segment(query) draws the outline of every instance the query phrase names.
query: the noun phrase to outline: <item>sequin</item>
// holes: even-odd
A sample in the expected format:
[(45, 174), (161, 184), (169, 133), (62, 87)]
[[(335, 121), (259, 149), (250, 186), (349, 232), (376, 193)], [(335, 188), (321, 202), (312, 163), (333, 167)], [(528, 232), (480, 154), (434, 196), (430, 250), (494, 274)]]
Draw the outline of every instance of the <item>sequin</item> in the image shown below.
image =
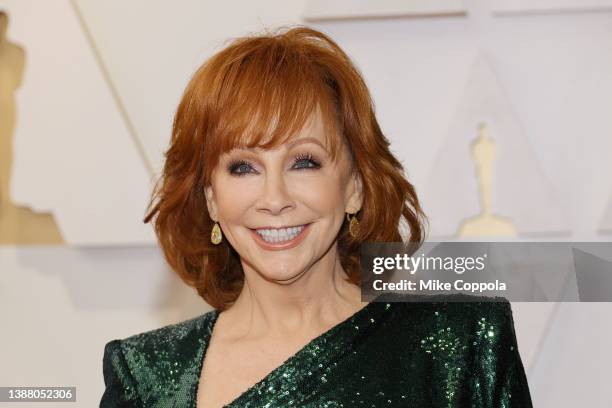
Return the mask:
[[(414, 298), (405, 302), (372, 302), (349, 318), (317, 337), (225, 407), (229, 408), (268, 407), (328, 407), (532, 407), (528, 384), (517, 347), (511, 310), (509, 302), (466, 302), (456, 301), (415, 302)], [(196, 407), (199, 376), (211, 333), (219, 313), (214, 310), (193, 319), (107, 343), (103, 359), (103, 371), (106, 388), (100, 403), (100, 408), (121, 407)]]

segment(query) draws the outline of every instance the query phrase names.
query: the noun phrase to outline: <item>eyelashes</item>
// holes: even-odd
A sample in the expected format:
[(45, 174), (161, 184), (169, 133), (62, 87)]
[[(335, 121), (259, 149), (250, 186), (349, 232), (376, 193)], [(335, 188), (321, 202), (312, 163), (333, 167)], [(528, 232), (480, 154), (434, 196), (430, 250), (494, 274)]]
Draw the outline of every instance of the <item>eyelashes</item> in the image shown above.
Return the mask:
[[(231, 162), (228, 166), (228, 172), (233, 175), (237, 175), (240, 176), (244, 175), (248, 173), (250, 168), (253, 168), (252, 163), (245, 160), (236, 160)], [(246, 171), (238, 171), (241, 169), (245, 169), (246, 167)]]
[(300, 167), (298, 168), (303, 169), (320, 168), (320, 162), (315, 159), (311, 153), (307, 153), (303, 154), (299, 154), (295, 156), (294, 162), (294, 166), (298, 164), (299, 163), (305, 163), (308, 165), (305, 167)]
[[(319, 161), (313, 157), (312, 153), (302, 153), (296, 155), (293, 160), (292, 168), (299, 170), (313, 170), (318, 169), (322, 166)], [(253, 168), (255, 167), (251, 161), (241, 159), (231, 161), (227, 168), (228, 172), (232, 175), (239, 176), (243, 176), (252, 172), (259, 173)]]

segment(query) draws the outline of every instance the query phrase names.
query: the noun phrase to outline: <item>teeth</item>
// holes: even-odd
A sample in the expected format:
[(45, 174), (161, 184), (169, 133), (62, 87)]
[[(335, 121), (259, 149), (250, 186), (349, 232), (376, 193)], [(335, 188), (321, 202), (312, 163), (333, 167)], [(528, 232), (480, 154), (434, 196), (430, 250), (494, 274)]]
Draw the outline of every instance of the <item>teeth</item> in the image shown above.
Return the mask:
[(294, 240), (292, 239), (296, 238), (306, 226), (302, 225), (300, 226), (292, 227), (288, 228), (274, 229), (257, 229), (256, 231), (266, 242), (275, 243), (279, 243)]

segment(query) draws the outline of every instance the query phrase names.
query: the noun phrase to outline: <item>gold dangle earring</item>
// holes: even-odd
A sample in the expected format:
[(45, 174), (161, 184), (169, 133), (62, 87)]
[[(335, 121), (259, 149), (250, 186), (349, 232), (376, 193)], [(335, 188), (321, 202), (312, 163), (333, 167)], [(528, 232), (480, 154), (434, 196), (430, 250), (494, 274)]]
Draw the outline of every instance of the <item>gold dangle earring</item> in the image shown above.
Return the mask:
[(356, 238), (358, 234), (359, 230), (359, 222), (357, 219), (356, 215), (354, 214), (347, 213), (347, 219), (349, 222), (349, 232), (351, 236), (351, 237)]
[(211, 242), (216, 245), (218, 245), (222, 240), (222, 232), (218, 223), (219, 222), (215, 222), (211, 232)]

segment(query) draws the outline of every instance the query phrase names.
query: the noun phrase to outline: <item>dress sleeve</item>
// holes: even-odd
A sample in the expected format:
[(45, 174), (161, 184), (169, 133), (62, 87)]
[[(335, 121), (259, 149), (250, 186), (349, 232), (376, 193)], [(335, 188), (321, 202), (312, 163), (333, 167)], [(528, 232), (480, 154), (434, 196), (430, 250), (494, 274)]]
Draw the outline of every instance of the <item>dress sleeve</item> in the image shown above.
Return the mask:
[(518, 350), (513, 318), (510, 303), (505, 299), (500, 302), (487, 303), (478, 309), (484, 312), (478, 313), (475, 327), (474, 350), (474, 375), (470, 383), (472, 403), (473, 407), (482, 408), (486, 407), (521, 408), (532, 408), (532, 403), (525, 371)]
[(105, 389), (100, 402), (100, 408), (142, 408), (143, 406), (136, 389), (134, 380), (125, 360), (121, 347), (120, 340), (114, 340), (106, 344), (104, 351), (103, 362), (103, 373), (105, 385)]

